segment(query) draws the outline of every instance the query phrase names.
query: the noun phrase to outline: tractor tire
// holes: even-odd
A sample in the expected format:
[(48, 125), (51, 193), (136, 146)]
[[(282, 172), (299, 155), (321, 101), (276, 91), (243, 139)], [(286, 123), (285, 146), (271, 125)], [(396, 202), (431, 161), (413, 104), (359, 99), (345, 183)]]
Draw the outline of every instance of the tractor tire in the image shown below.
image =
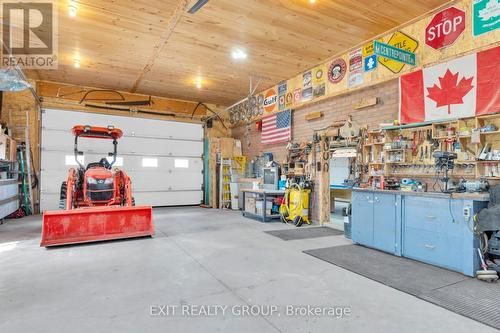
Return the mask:
[(65, 210), (66, 208), (67, 189), (67, 184), (65, 180), (63, 183), (62, 181), (60, 192), (60, 198), (59, 207), (61, 210)]

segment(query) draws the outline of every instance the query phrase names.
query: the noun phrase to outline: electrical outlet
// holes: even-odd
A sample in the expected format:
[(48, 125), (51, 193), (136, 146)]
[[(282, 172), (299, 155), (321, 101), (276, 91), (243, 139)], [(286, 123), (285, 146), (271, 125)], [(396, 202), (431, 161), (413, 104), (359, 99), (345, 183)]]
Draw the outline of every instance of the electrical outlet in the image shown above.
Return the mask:
[(464, 206), (463, 211), (463, 215), (466, 222), (468, 222), (470, 220), (471, 216), (471, 207), (469, 206)]

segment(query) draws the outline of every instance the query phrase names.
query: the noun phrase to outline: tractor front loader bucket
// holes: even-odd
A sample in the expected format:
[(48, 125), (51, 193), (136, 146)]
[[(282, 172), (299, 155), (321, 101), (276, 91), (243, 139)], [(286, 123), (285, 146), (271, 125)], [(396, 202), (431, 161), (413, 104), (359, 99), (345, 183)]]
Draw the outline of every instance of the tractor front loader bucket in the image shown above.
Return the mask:
[(145, 206), (122, 207), (118, 206), (108, 206), (104, 207), (97, 207), (81, 208), (72, 210), (56, 211), (48, 211), (43, 213), (43, 222), (41, 246), (46, 247), (100, 241), (127, 238), (150, 236), (154, 235), (154, 228), (152, 218), (152, 208)]

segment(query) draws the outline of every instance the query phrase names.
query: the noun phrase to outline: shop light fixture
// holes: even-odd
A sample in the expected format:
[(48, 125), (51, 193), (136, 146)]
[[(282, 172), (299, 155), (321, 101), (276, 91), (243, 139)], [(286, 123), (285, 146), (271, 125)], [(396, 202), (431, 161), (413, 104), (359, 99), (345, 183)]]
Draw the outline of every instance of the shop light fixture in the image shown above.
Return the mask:
[(77, 5), (76, 0), (70, 0), (69, 3), (68, 9), (68, 13), (70, 17), (76, 17), (77, 15)]
[(202, 87), (202, 81), (203, 81), (201, 77), (199, 77), (195, 79), (195, 84), (198, 89), (201, 89)]
[(232, 51), (231, 55), (234, 60), (242, 60), (247, 59), (248, 55), (247, 54), (243, 49), (237, 48)]

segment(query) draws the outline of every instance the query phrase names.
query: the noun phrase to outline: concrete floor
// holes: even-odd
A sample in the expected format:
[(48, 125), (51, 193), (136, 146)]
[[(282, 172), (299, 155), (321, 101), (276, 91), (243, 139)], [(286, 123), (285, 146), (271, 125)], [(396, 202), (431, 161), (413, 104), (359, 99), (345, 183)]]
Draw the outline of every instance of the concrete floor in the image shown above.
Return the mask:
[(348, 207), (347, 203), (340, 202), (336, 202), (334, 211), (331, 211), (330, 218), (331, 224), (330, 222), (330, 227), (332, 227), (339, 230), (344, 230), (344, 222), (343, 209)]
[[(302, 250), (349, 244), (343, 236), (336, 236), (285, 242), (262, 231), (291, 227), (278, 223), (264, 224), (241, 217), (240, 213), (194, 208), (155, 209), (154, 215), (157, 234), (154, 238), (109, 242), (57, 248), (49, 250), (39, 247), (40, 217), (12, 220), (0, 226), (0, 332), (276, 332), (444, 332), (495, 332), (495, 330), (469, 319), (302, 253)], [(184, 316), (178, 308), (175, 316), (150, 316), (151, 305), (228, 305), (227, 316)], [(341, 319), (330, 317), (286, 316), (286, 305), (347, 306), (352, 311), (351, 315)], [(279, 313), (270, 316), (240, 316), (231, 314), (232, 306), (236, 312), (246, 305), (280, 305)], [(160, 314), (159, 308), (152, 309)]]

